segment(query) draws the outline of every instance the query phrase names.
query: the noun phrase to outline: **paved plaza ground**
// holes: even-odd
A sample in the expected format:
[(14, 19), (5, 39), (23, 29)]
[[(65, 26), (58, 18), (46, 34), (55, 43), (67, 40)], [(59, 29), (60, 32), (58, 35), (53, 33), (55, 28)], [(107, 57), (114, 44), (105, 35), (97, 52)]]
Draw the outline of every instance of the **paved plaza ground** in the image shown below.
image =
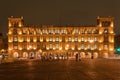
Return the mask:
[(43, 62), (38, 60), (38, 61), (33, 60), (27, 61), (20, 62), (22, 61), (12, 63), (8, 63), (0, 64), (0, 80), (120, 80), (120, 59), (85, 59), (77, 62), (74, 60), (69, 60), (49, 61), (45, 61)]

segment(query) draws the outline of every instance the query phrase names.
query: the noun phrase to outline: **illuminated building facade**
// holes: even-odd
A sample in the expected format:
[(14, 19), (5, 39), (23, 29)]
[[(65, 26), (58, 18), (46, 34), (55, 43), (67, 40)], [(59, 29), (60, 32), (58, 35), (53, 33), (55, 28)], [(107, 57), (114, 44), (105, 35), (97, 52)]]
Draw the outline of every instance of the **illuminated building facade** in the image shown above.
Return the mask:
[(112, 17), (97, 17), (97, 25), (87, 26), (46, 26), (28, 26), (24, 25), (23, 21), (23, 17), (11, 17), (9, 18), (8, 19), (8, 51), (9, 57), (14, 58), (24, 58), (28, 59), (32, 57), (36, 59), (39, 59), (42, 55), (46, 55), (46, 56), (50, 55), (55, 56), (64, 56), (62, 55), (69, 57), (69, 58), (74, 57), (75, 54), (79, 54), (81, 58), (91, 58), (92, 55), (95, 58), (100, 58), (98, 57), (105, 58), (115, 55), (114, 54), (114, 21), (113, 23), (114, 18)]

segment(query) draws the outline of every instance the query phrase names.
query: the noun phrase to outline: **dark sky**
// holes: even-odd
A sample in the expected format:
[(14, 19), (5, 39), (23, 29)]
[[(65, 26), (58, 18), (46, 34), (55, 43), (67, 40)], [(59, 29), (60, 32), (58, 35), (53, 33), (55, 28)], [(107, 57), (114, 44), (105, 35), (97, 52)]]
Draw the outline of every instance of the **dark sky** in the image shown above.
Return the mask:
[(115, 17), (115, 30), (116, 34), (120, 34), (120, 0), (0, 0), (0, 32), (6, 33), (7, 31), (7, 24), (8, 19), (7, 18), (11, 16), (18, 16), (16, 17), (23, 16), (24, 18), (24, 20), (25, 24), (36, 25), (40, 24), (38, 25), (44, 24), (49, 25), (51, 24), (56, 25), (60, 24), (62, 25), (71, 24), (75, 25), (84, 24), (88, 25), (91, 24), (96, 24), (96, 17), (99, 16), (111, 16)]

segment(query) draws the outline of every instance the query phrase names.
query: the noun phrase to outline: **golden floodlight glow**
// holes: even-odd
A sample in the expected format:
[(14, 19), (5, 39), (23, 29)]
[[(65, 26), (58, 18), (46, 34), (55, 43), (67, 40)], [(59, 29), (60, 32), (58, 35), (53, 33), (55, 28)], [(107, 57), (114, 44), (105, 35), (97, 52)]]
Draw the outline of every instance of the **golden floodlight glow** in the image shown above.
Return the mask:
[(10, 22), (9, 25), (10, 28), (12, 26)]
[(111, 51), (113, 51), (113, 48), (108, 49)]
[(12, 50), (12, 48), (9, 48), (9, 50)]
[(36, 42), (38, 40), (35, 39), (32, 41)]
[(74, 39), (72, 39), (72, 42), (74, 42)]
[(36, 50), (36, 47), (34, 47), (34, 50)]
[(46, 39), (46, 42), (49, 42), (49, 39)]
[(111, 24), (111, 27), (113, 27), (113, 21)]
[(60, 47), (59, 50), (62, 50), (62, 47)]
[(47, 49), (48, 50), (49, 50), (48, 46)]
[(23, 33), (20, 31), (19, 34), (20, 35)]
[(72, 47), (72, 51), (73, 50), (76, 48)]
[(22, 47), (20, 47), (19, 50), (22, 50)]
[(40, 42), (43, 42), (43, 39), (40, 39)]
[(55, 50), (55, 48), (52, 49)]
[(61, 38), (59, 41), (60, 42), (62, 42)]
[(30, 42), (30, 39), (27, 39), (27, 42)]
[(99, 32), (99, 34), (102, 34), (102, 32)]
[(88, 41), (91, 43), (94, 43), (94, 41), (92, 40)]
[(80, 50), (80, 48), (77, 49)]
[(20, 22), (19, 25), (20, 28), (22, 26)]
[(99, 48), (99, 52), (100, 51), (103, 49)]
[(8, 34), (12, 34), (12, 32), (10, 30)]
[(8, 40), (8, 42), (14, 42), (12, 40)]

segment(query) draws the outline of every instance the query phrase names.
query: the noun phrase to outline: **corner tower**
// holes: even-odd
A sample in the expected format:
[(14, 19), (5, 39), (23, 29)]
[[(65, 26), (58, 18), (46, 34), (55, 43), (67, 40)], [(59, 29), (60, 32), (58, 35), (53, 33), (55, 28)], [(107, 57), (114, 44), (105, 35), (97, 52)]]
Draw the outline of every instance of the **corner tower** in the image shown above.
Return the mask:
[(100, 45), (99, 49), (101, 50), (101, 56), (106, 57), (104, 58), (109, 57), (115, 56), (114, 55), (114, 18), (112, 17), (97, 17), (97, 25), (99, 28), (99, 34), (100, 38), (99, 36), (100, 40), (99, 38)]
[[(20, 30), (23, 26), (23, 17), (16, 18), (15, 16), (15, 18), (12, 16), (8, 18), (8, 51), (9, 55), (8, 53), (9, 57), (12, 57), (13, 55), (12, 56), (13, 48), (18, 48), (16, 47), (20, 44), (16, 41), (18, 41), (18, 34), (22, 33), (23, 32), (19, 32), (19, 28)], [(15, 54), (16, 56), (18, 55), (16, 54)]]

